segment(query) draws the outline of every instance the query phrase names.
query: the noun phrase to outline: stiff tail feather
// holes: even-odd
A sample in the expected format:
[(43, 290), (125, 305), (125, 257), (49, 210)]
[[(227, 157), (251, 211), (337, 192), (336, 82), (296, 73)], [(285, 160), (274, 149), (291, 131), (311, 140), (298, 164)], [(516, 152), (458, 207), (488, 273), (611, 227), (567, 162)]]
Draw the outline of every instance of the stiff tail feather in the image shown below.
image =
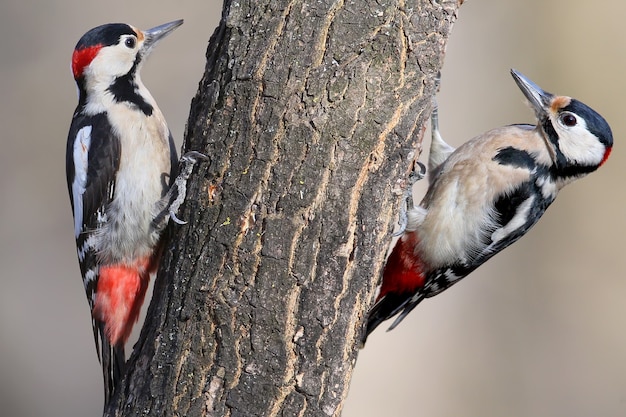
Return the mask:
[(119, 343), (116, 345), (111, 345), (105, 333), (105, 324), (98, 321), (99, 345), (98, 354), (101, 362), (104, 382), (105, 406), (109, 403), (114, 391), (124, 374), (125, 368), (125, 360), (124, 343)]

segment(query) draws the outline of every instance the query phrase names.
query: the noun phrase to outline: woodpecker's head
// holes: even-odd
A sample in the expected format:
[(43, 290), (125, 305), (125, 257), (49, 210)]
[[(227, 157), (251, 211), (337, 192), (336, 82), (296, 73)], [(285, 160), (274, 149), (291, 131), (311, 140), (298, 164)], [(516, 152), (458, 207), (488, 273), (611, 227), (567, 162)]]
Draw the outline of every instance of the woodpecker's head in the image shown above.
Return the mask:
[(142, 61), (159, 41), (183, 23), (183, 20), (178, 20), (143, 31), (126, 24), (119, 23), (107, 24), (96, 27), (84, 34), (75, 47), (72, 58), (72, 71), (79, 88), (81, 94), (93, 91), (104, 91), (118, 79), (127, 78), (131, 80), (138, 78), (138, 74)]
[(554, 164), (560, 175), (567, 177), (576, 177), (584, 175), (595, 170), (607, 160), (612, 149), (613, 139), (610, 127), (604, 118), (590, 107), (575, 99), (565, 96), (557, 96), (543, 90), (530, 80), (515, 70), (511, 70), (511, 74), (534, 110)]

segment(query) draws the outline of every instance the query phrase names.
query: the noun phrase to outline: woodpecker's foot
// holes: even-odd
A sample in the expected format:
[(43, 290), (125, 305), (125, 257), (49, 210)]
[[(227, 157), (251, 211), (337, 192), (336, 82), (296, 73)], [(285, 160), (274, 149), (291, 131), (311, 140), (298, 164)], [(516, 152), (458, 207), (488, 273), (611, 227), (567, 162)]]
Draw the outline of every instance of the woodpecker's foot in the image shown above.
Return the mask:
[(433, 97), (432, 101), (431, 122), (431, 145), (428, 165), (428, 169), (431, 176), (429, 181), (432, 182), (437, 175), (438, 169), (441, 165), (455, 150), (455, 148), (446, 143), (443, 139), (439, 130), (438, 111), (438, 107), (436, 99)]
[[(413, 192), (413, 185), (418, 181), (424, 178), (426, 173), (426, 169), (425, 165), (418, 161), (414, 161), (412, 169), (408, 176), (408, 185), (404, 194), (404, 200), (401, 205), (398, 224), (399, 224), (399, 230), (392, 235), (397, 236), (401, 235), (405, 232), (408, 222), (408, 211), (414, 207)], [(420, 167), (418, 172), (415, 167)]]
[(180, 219), (176, 215), (186, 196), (186, 191), (187, 181), (196, 163), (202, 160), (209, 160), (209, 157), (197, 151), (190, 151), (181, 156), (180, 161), (182, 165), (181, 169), (172, 186), (168, 194), (170, 194), (169, 215), (174, 222), (180, 225), (186, 224), (187, 222)]
[(178, 218), (177, 213), (186, 196), (186, 191), (187, 181), (196, 163), (201, 160), (209, 160), (209, 157), (197, 151), (192, 151), (184, 154), (180, 159), (181, 168), (179, 173), (165, 196), (160, 201), (157, 206), (158, 214), (152, 223), (152, 230), (158, 235), (165, 227), (170, 218), (176, 223), (182, 225), (188, 223)]

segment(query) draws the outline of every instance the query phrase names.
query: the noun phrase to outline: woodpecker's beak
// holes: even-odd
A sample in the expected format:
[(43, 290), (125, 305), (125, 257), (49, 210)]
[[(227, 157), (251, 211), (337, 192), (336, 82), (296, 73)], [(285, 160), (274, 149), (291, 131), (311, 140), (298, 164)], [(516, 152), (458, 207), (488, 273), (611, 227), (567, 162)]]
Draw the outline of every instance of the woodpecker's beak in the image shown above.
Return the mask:
[(554, 95), (541, 89), (539, 86), (514, 69), (511, 69), (511, 74), (518, 86), (524, 94), (527, 99), (530, 103), (536, 114), (538, 120), (541, 120), (547, 116)]
[(143, 55), (146, 56), (157, 43), (178, 27), (184, 23), (183, 18), (172, 22), (166, 23), (150, 29), (143, 31), (145, 39), (142, 48)]

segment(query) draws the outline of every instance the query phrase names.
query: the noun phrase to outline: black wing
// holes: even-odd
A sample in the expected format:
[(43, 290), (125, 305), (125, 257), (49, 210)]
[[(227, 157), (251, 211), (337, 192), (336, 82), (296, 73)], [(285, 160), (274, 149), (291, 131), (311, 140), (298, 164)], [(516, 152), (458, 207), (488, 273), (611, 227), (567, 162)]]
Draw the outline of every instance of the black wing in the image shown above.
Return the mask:
[(94, 251), (92, 235), (106, 222), (106, 209), (113, 197), (116, 173), (119, 167), (121, 149), (119, 139), (113, 135), (111, 127), (105, 114), (85, 117), (79, 114), (74, 118), (70, 129), (67, 146), (66, 163), (67, 181), (75, 222), (75, 234), (79, 261), (90, 305), (92, 308), (96, 277), (90, 276), (90, 271), (97, 274), (97, 262)]
[[(84, 286), (91, 312), (94, 308), (99, 272), (99, 262), (94, 244), (95, 234), (107, 221), (107, 207), (113, 199), (116, 173), (119, 167), (121, 150), (119, 138), (113, 135), (111, 127), (105, 114), (86, 116), (76, 113), (69, 131), (66, 153), (66, 171), (68, 188), (75, 222), (75, 233), (78, 256)], [(123, 346), (111, 346), (104, 332), (104, 324), (99, 322), (92, 315), (92, 323), (97, 353), (102, 364), (105, 383), (105, 402), (109, 400), (115, 381), (120, 380), (125, 360)]]

